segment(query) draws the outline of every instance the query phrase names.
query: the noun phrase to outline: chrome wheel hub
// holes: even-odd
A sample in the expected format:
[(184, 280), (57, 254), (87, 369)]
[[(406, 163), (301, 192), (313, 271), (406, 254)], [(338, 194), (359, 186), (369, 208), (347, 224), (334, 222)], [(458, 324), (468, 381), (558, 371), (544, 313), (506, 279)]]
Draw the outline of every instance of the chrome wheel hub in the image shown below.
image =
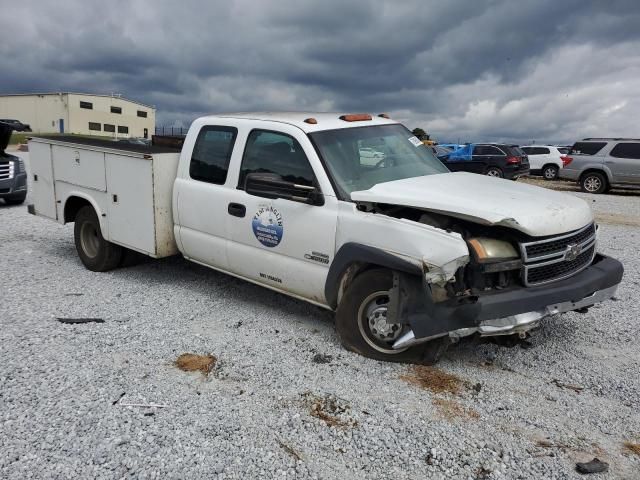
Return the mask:
[(584, 185), (586, 190), (590, 192), (598, 191), (601, 187), (601, 182), (599, 178), (595, 177), (589, 177), (585, 180)]
[(387, 291), (373, 293), (362, 302), (359, 311), (359, 328), (363, 338), (371, 347), (381, 352), (388, 354), (399, 353), (407, 349), (392, 350), (392, 345), (401, 335), (404, 329), (402, 324), (389, 322), (387, 318), (389, 298)]

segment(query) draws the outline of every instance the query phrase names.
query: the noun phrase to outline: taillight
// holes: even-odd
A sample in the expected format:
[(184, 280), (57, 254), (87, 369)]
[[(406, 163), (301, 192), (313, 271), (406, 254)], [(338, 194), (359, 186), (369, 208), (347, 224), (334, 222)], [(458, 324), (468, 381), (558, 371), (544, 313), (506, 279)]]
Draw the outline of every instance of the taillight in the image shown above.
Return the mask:
[(506, 160), (507, 164), (520, 164), (521, 162), (521, 161), (520, 157), (514, 156), (508, 156)]
[(561, 158), (563, 165), (563, 167), (565, 167), (570, 164), (573, 160), (573, 157), (571, 157), (567, 155), (566, 155), (562, 157)]

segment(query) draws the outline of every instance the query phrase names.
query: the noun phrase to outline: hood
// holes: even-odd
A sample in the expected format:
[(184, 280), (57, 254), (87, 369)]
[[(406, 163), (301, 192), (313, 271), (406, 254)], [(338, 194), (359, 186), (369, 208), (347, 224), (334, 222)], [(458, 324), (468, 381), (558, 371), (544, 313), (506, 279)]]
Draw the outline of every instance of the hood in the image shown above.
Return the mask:
[(581, 228), (594, 220), (589, 205), (583, 200), (572, 195), (508, 180), (463, 172), (455, 172), (410, 178), (377, 184), (370, 189), (350, 193), (354, 202), (381, 203), (413, 207), (443, 214), (471, 221), (479, 224), (504, 226), (518, 230), (528, 235), (537, 237), (564, 233)]

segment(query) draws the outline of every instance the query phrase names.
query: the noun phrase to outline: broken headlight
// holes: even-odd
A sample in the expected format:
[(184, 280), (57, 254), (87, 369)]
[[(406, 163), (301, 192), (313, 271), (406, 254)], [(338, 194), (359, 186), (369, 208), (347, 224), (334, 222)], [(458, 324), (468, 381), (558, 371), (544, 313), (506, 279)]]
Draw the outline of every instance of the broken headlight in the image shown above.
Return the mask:
[(468, 240), (469, 247), (476, 261), (482, 265), (482, 271), (486, 273), (520, 269), (521, 265), (519, 254), (513, 245), (506, 241), (484, 237), (475, 237)]

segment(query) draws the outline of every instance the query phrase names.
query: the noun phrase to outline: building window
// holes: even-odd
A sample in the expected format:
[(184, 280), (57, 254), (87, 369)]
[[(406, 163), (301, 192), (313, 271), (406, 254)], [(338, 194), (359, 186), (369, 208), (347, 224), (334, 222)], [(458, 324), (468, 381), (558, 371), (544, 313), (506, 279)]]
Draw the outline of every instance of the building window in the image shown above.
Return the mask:
[(146, 111), (142, 111), (138, 110), (137, 113), (137, 115), (138, 117), (147, 118), (147, 113)]
[(103, 126), (103, 130), (106, 132), (114, 132), (115, 134), (115, 125), (108, 124), (104, 124)]
[(89, 125), (89, 130), (96, 131), (101, 131), (101, 123), (89, 122), (88, 127)]
[(118, 126), (118, 133), (124, 134), (128, 134), (129, 132), (128, 126)]
[(120, 107), (111, 106), (110, 109), (111, 113), (122, 114), (122, 108)]
[(84, 101), (80, 101), (80, 108), (87, 109), (93, 109), (93, 103)]

